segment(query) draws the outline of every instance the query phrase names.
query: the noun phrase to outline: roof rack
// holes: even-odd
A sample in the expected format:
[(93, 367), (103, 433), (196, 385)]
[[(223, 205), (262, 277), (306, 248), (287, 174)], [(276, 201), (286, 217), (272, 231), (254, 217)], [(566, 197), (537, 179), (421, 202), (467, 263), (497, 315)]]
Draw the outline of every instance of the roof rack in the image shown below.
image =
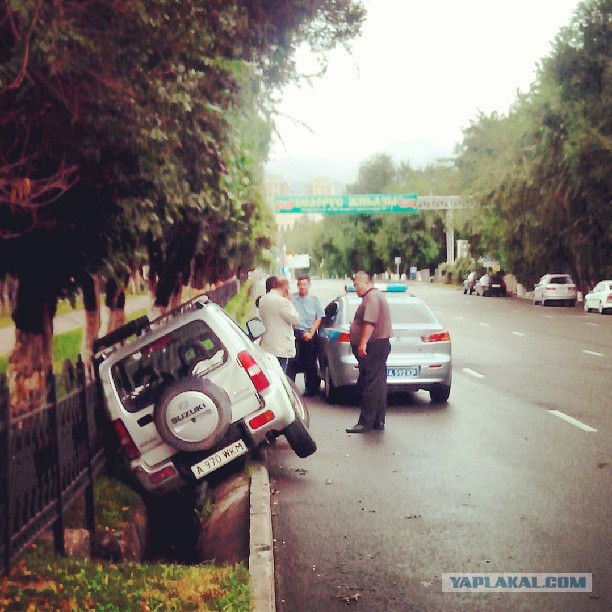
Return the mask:
[(207, 294), (201, 294), (176, 307), (170, 311), (158, 317), (151, 322), (152, 325), (157, 325), (178, 315), (184, 314), (202, 308), (204, 304), (210, 303), (210, 299)]
[(137, 335), (149, 327), (151, 323), (146, 315), (144, 315), (114, 330), (101, 338), (94, 340), (93, 345), (93, 352), (95, 356), (102, 350), (120, 342), (128, 338), (133, 335)]

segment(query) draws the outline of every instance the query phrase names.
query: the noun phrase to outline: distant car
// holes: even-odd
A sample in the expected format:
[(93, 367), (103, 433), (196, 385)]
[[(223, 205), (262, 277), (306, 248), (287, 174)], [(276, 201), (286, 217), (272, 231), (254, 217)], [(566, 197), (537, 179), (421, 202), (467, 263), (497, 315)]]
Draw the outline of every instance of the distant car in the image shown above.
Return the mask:
[(534, 305), (540, 303), (544, 306), (548, 303), (554, 302), (569, 306), (575, 306), (577, 298), (577, 290), (574, 282), (569, 274), (545, 274), (534, 287), (533, 300)]
[(589, 312), (595, 310), (602, 314), (612, 310), (612, 280), (606, 280), (599, 282), (591, 292), (584, 297), (584, 311)]
[(115, 435), (109, 435), (107, 442), (116, 452), (118, 471), (128, 476), (136, 489), (154, 495), (161, 495), (179, 489), (196, 488), (203, 479), (223, 465), (255, 449), (267, 440), (283, 434), (298, 456), (305, 457), (316, 451), (316, 445), (308, 430), (308, 413), (295, 387), (284, 373), (277, 359), (264, 351), (252, 340), (266, 331), (263, 322), (256, 318), (247, 322), (249, 335), (220, 307), (203, 295), (151, 322), (145, 316), (122, 327), (95, 342), (96, 368), (106, 411)]
[[(429, 391), (432, 402), (444, 402), (449, 398), (452, 378), (452, 356), (450, 336), (427, 305), (419, 298), (407, 293), (405, 285), (390, 285), (382, 288), (390, 308), (393, 332), (391, 340), (391, 352), (387, 361), (387, 381), (389, 390), (415, 390), (422, 389)], [(352, 352), (349, 339), (350, 324), (362, 299), (349, 288), (346, 293), (338, 297), (326, 306), (324, 322), (320, 329), (319, 356), (320, 375), (324, 382), (325, 399), (330, 403), (336, 403), (342, 398), (343, 392), (356, 385), (358, 377), (358, 363)]]
[(491, 274), (487, 273), (480, 277), (475, 285), (474, 290), (477, 296), (498, 296), (505, 297), (507, 293), (506, 284), (501, 274)]

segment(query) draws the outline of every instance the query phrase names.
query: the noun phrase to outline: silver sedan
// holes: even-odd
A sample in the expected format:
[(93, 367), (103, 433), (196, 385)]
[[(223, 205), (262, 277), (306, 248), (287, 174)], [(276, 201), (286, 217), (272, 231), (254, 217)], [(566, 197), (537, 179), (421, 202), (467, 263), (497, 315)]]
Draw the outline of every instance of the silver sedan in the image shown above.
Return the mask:
[[(428, 390), (433, 402), (445, 402), (450, 395), (452, 376), (452, 356), (450, 335), (442, 326), (428, 306), (419, 298), (404, 292), (400, 288), (391, 286), (385, 296), (389, 304), (392, 322), (391, 352), (387, 361), (387, 381), (389, 390)], [(326, 308), (326, 316), (320, 330), (319, 349), (320, 376), (324, 381), (325, 398), (330, 404), (340, 400), (344, 391), (358, 383), (358, 363), (351, 350), (349, 338), (349, 326), (362, 299), (350, 291), (332, 301)]]

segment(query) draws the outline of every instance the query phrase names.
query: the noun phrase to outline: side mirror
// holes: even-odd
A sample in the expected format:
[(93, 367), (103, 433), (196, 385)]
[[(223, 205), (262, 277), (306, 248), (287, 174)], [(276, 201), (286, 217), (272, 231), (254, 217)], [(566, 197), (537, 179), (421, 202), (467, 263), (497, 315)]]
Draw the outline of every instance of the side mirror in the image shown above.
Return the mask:
[(263, 335), (266, 331), (266, 327), (262, 320), (258, 317), (254, 317), (256, 318), (251, 319), (246, 322), (246, 325), (250, 339), (255, 340)]
[(331, 302), (331, 303), (327, 305), (324, 312), (325, 312), (325, 317), (328, 318), (332, 318), (336, 316), (338, 309), (338, 303), (336, 302)]

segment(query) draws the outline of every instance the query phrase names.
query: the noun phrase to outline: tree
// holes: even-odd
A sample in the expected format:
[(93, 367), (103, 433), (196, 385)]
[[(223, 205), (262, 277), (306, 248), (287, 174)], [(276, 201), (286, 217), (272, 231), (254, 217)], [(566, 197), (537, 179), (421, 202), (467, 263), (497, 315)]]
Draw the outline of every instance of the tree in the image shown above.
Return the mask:
[(281, 1), (275, 0), (202, 0), (191, 2), (123, 0), (72, 1), (14, 0), (0, 4), (0, 128), (0, 276), (10, 273), (19, 278), (20, 290), (15, 319), (18, 343), (9, 364), (23, 392), (13, 396), (13, 403), (23, 404), (31, 384), (49, 365), (49, 351), (40, 349), (26, 364), (20, 344), (37, 344), (21, 332), (40, 336), (49, 329), (58, 296), (73, 293), (83, 278), (98, 274), (121, 280), (133, 265), (149, 262), (157, 279), (156, 300), (162, 307), (179, 285), (189, 278), (197, 261), (200, 275), (217, 277), (237, 269), (257, 244), (265, 245), (269, 216), (262, 206), (260, 166), (265, 157), (274, 106), (274, 87), (296, 75), (292, 54), (303, 40), (324, 50), (345, 43), (358, 32), (364, 13), (360, 4), (351, 0)]

